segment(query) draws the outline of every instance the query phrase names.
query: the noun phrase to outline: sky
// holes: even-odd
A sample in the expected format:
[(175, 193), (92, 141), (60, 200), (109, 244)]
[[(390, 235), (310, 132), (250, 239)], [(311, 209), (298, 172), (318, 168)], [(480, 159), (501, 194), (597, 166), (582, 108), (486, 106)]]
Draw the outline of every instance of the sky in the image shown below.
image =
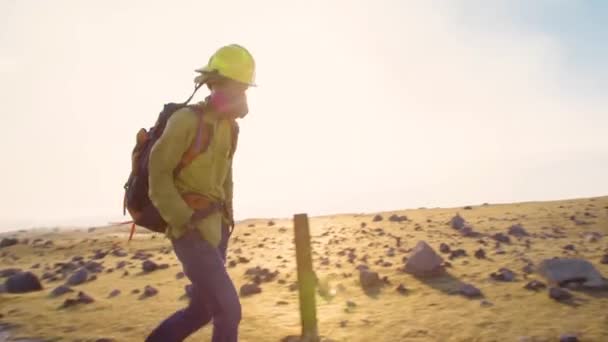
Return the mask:
[(241, 133), (234, 168), (236, 218), (285, 217), (304, 212), (314, 215), (490, 203), (562, 199), (608, 195), (608, 2), (600, 0), (388, 1), (154, 1), (0, 0), (0, 97), (3, 132), (0, 136), (0, 209), (0, 230), (45, 226), (98, 225), (122, 218), (122, 187), (130, 170), (130, 154), (138, 128), (151, 126), (164, 103), (184, 101), (193, 89), (194, 69), (204, 65), (212, 53), (223, 44), (239, 43), (249, 49), (256, 59), (258, 87), (248, 90), (250, 113), (241, 123)]

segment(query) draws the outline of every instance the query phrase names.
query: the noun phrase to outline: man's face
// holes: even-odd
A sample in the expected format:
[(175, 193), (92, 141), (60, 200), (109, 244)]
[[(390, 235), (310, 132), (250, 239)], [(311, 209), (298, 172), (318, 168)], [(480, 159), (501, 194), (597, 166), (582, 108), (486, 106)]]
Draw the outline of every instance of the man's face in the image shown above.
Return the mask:
[(220, 92), (230, 98), (239, 97), (243, 96), (248, 88), (248, 85), (225, 78), (214, 80), (210, 80), (208, 83), (209, 89), (213, 92)]

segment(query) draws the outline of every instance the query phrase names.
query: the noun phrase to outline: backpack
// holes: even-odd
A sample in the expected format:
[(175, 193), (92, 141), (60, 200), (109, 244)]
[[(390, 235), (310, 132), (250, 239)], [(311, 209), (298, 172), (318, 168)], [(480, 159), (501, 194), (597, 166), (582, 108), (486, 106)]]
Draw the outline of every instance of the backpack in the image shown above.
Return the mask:
[(189, 107), (195, 111), (199, 118), (199, 125), (196, 139), (183, 157), (181, 162), (174, 172), (175, 176), (201, 152), (201, 141), (205, 144), (209, 144), (210, 132), (203, 123), (202, 116), (205, 110), (200, 106), (189, 106), (188, 104), (202, 84), (198, 84), (189, 98), (184, 103), (169, 103), (165, 104), (154, 125), (147, 131), (143, 128), (138, 131), (136, 138), (136, 144), (132, 151), (132, 160), (131, 171), (127, 181), (124, 186), (123, 215), (128, 211), (133, 220), (132, 224), (129, 239), (131, 241), (136, 225), (143, 227), (155, 232), (164, 233), (168, 224), (161, 216), (158, 210), (151, 201), (148, 194), (149, 187), (148, 180), (148, 163), (151, 150), (153, 146), (163, 133), (169, 119), (176, 111), (185, 107)]

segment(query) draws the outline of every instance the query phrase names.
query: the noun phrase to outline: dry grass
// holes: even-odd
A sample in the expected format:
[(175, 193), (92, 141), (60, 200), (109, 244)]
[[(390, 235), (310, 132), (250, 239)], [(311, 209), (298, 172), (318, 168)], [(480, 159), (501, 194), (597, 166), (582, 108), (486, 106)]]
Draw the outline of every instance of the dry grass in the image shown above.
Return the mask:
[[(521, 271), (525, 257), (535, 263), (545, 258), (564, 255), (563, 246), (572, 242), (578, 249), (570, 254), (590, 260), (606, 277), (608, 266), (598, 263), (603, 254), (608, 252), (608, 197), (590, 199), (479, 206), (466, 211), (461, 208), (407, 210), (393, 213), (410, 217), (407, 222), (393, 223), (385, 219), (392, 213), (383, 213), (385, 220), (372, 223), (372, 215), (345, 215), (313, 218), (311, 222), (315, 269), (326, 293), (317, 297), (319, 329), (323, 335), (337, 341), (517, 341), (520, 336), (528, 336), (530, 341), (555, 341), (562, 333), (575, 332), (585, 341), (608, 341), (608, 292), (574, 292), (581, 305), (575, 306), (554, 302), (543, 291), (536, 293), (522, 289), (526, 282)], [(187, 304), (183, 294), (187, 279), (176, 280), (175, 276), (181, 269), (173, 254), (160, 254), (158, 250), (171, 245), (164, 237), (138, 233), (130, 244), (126, 243), (127, 227), (98, 229), (94, 231), (24, 232), (4, 235), (52, 240), (55, 246), (46, 248), (20, 244), (0, 250), (7, 253), (0, 260), (0, 268), (16, 267), (27, 269), (39, 262), (41, 267), (32, 271), (40, 275), (45, 268), (79, 255), (90, 258), (97, 249), (107, 250), (118, 244), (130, 253), (125, 259), (107, 255), (102, 261), (107, 270), (121, 260), (131, 261), (128, 277), (121, 270), (99, 274), (97, 280), (74, 287), (94, 297), (96, 303), (64, 309), (59, 308), (66, 297), (49, 298), (48, 293), (63, 281), (44, 282), (44, 291), (19, 295), (0, 294), (0, 313), (4, 315), (1, 321), (18, 324), (13, 336), (35, 336), (58, 341), (93, 341), (102, 337), (113, 338), (117, 341), (141, 341), (161, 319)], [(241, 299), (244, 315), (240, 330), (241, 341), (274, 341), (299, 332), (298, 293), (289, 291), (288, 286), (296, 280), (292, 227), (290, 221), (275, 220), (276, 225), (269, 227), (264, 220), (250, 220), (239, 224), (229, 249), (229, 256), (236, 258), (235, 250), (239, 248), (252, 262), (228, 269), (238, 287), (248, 281), (243, 275), (247, 268), (259, 265), (280, 272), (278, 279), (287, 280), (283, 285), (275, 281), (262, 285), (263, 293)], [(425, 240), (437, 250), (441, 242), (467, 250), (469, 257), (455, 259), (446, 276), (429, 279), (419, 279), (398, 270), (406, 253), (398, 250), (393, 258), (385, 256), (387, 247), (395, 247), (396, 240), (388, 235), (401, 237), (403, 249), (412, 248), (419, 240)], [(493, 242), (484, 247), (474, 238), (462, 237), (446, 224), (457, 211), (480, 233), (489, 234), (506, 231), (511, 224), (520, 223), (530, 232), (538, 236), (530, 238), (532, 247), (527, 248), (522, 240), (503, 247), (507, 254), (494, 255)], [(350, 264), (339, 252), (348, 247), (356, 248), (358, 258), (368, 254), (368, 266), (393, 282), (375, 295), (365, 294), (359, 286), (356, 267), (361, 261)], [(171, 264), (168, 269), (140, 275), (141, 261), (129, 259), (136, 250), (154, 251), (153, 261)], [(451, 293), (460, 282), (469, 282), (480, 288), (492, 306), (481, 306), (481, 300), (471, 300)], [(517, 282), (496, 283), (488, 275), (501, 267), (507, 267), (518, 273)], [(149, 284), (159, 289), (158, 296), (142, 300), (130, 292)], [(580, 234), (594, 231), (607, 235), (596, 242), (586, 242)], [(209, 340), (211, 328), (205, 327), (188, 341)], [(561, 238), (540, 238), (543, 233), (553, 234), (552, 227), (561, 227), (565, 233)], [(472, 256), (479, 247), (486, 249), (488, 260), (479, 260)], [(373, 263), (380, 258), (393, 263), (391, 267), (381, 267)], [(402, 296), (395, 289), (402, 282), (410, 291)], [(353, 300), (358, 306), (346, 312), (346, 300)], [(106, 296), (115, 288), (123, 292), (113, 299)], [(330, 265), (320, 265), (320, 257), (329, 257)], [(572, 215), (588, 224), (578, 224), (570, 219)], [(373, 231), (381, 227), (386, 235), (380, 236)], [(361, 222), (367, 222), (366, 234), (362, 232)], [(539, 279), (534, 273), (528, 279)], [(276, 305), (284, 300), (287, 305)]]

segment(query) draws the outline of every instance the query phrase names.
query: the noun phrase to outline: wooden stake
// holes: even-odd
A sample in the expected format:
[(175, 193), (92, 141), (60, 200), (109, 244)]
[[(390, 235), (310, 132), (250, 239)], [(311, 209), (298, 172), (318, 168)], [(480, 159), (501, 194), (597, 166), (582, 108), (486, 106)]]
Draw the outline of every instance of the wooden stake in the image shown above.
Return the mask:
[(294, 225), (298, 280), (300, 309), (302, 329), (301, 342), (315, 342), (319, 340), (317, 327), (315, 293), (316, 285), (316, 277), (313, 270), (309, 226), (307, 214), (298, 214), (294, 216)]

